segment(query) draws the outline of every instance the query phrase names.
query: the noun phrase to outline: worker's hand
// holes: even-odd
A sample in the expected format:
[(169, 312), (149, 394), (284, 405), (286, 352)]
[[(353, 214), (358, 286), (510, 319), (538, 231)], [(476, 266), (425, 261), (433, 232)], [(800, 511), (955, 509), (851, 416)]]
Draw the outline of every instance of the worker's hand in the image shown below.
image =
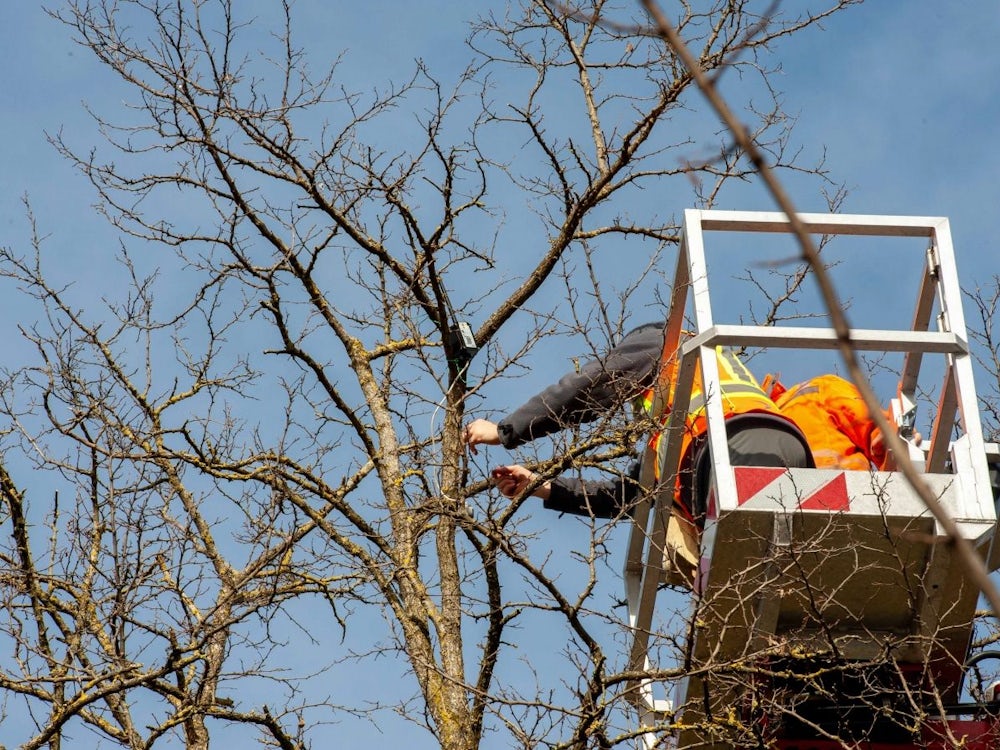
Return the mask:
[[(883, 436), (880, 430), (876, 429), (873, 433), (871, 440), (871, 452), (873, 456), (884, 456), (879, 468), (884, 471), (898, 471), (898, 463), (895, 457), (884, 445), (884, 441)], [(919, 448), (922, 443), (922, 436), (920, 432), (914, 431), (907, 442)]]
[[(516, 465), (501, 466), (494, 468), (491, 473), (491, 480), (505, 497), (513, 498), (521, 494), (529, 484), (538, 480), (539, 476), (522, 465)], [(545, 499), (549, 496), (550, 485), (547, 481), (538, 485), (532, 493), (535, 496)]]
[(463, 435), (463, 440), (468, 445), (470, 452), (476, 455), (477, 451), (475, 446), (479, 444), (496, 445), (500, 444), (499, 434), (497, 425), (489, 420), (481, 419), (476, 419), (471, 422), (464, 428)]

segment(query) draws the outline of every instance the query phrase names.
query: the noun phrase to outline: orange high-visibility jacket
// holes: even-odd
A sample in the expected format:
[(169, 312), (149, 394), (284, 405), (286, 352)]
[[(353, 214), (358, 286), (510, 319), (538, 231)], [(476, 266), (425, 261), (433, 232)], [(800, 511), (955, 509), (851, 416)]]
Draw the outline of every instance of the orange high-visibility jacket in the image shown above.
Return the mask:
[[(785, 421), (795, 421), (780, 412), (773, 400), (767, 395), (753, 375), (731, 349), (720, 346), (715, 349), (719, 372), (723, 412), (726, 419), (738, 414), (763, 413), (783, 417)], [(683, 477), (690, 468), (693, 458), (693, 448), (707, 431), (706, 402), (699, 367), (694, 377), (690, 402), (684, 425), (678, 469), (675, 497), (686, 514), (690, 516), (690, 510), (682, 500)], [(678, 363), (676, 351), (664, 358), (664, 363), (660, 371), (660, 384), (666, 391), (665, 408), (663, 413), (656, 415), (662, 428), (666, 425), (674, 399)], [(642, 404), (647, 413), (651, 413), (656, 388), (650, 388), (642, 395)], [(662, 429), (653, 434), (649, 443), (651, 448), (658, 453), (663, 433)], [(662, 468), (658, 459), (655, 465), (655, 478), (660, 481)]]
[(782, 387), (779, 383), (771, 392), (781, 413), (795, 422), (803, 432), (813, 454), (817, 468), (836, 468), (860, 470), (870, 470), (873, 462), (878, 469), (885, 465), (886, 452), (877, 429), (857, 388), (850, 381), (828, 373), (800, 383), (781, 393)]

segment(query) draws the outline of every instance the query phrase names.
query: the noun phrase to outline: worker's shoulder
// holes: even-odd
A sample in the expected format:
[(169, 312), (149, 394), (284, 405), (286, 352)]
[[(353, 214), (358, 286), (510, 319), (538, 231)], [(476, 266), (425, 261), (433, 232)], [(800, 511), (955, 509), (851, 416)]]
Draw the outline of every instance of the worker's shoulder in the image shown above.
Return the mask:
[(654, 335), (661, 335), (665, 326), (665, 321), (661, 320), (660, 321), (650, 322), (642, 324), (631, 329), (624, 335), (623, 339), (639, 336)]
[(852, 395), (858, 395), (857, 387), (850, 381), (834, 373), (826, 373), (814, 377), (809, 383), (815, 386), (825, 392)]

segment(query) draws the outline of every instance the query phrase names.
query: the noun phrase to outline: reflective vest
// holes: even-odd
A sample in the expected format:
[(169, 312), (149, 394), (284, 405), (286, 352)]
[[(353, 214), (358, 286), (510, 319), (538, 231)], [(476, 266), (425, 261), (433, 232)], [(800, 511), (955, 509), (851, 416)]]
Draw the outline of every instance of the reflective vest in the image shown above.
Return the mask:
[[(780, 412), (774, 402), (763, 390), (757, 380), (731, 349), (720, 346), (715, 348), (718, 365), (723, 415), (727, 419), (735, 415), (755, 412), (776, 415), (788, 421)], [(694, 452), (693, 447), (699, 444), (707, 431), (706, 401), (699, 367), (695, 370), (689, 406), (684, 423), (674, 500), (681, 501), (682, 477), (690, 470)], [(667, 446), (662, 440), (664, 431), (669, 418), (676, 388), (677, 358), (676, 352), (661, 365), (659, 382), (666, 391), (665, 408), (661, 414), (652, 414), (656, 385), (642, 393), (641, 406), (645, 413), (657, 420), (660, 428), (650, 437), (649, 448), (656, 452), (655, 477), (659, 482), (662, 472), (660, 451)], [(688, 516), (690, 512), (683, 502), (678, 502)]]
[(799, 383), (786, 390), (776, 380), (771, 393), (781, 413), (796, 423), (803, 432), (813, 454), (817, 468), (836, 468), (858, 470), (870, 470), (873, 462), (877, 468), (882, 468), (887, 460), (886, 451), (874, 422), (871, 418), (861, 395), (852, 383), (835, 375), (827, 374)]

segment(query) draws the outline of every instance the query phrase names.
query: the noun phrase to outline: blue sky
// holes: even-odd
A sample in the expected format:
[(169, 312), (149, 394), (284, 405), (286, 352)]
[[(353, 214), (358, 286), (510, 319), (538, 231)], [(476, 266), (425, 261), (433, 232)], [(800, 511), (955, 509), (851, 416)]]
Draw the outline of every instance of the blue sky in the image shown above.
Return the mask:
[[(998, 113), (995, 81), (1000, 80), (1000, 56), (993, 41), (1000, 26), (1000, 8), (986, 1), (947, 5), (923, 0), (889, 3), (866, 3), (826, 22), (826, 32), (792, 38), (780, 48), (784, 72), (775, 79), (791, 111), (800, 113), (796, 137), (806, 148), (825, 146), (829, 170), (852, 189), (845, 209), (852, 212), (945, 215), (951, 218), (964, 269), (989, 254), (993, 210), (997, 204), (997, 148), (992, 137)], [(81, 102), (88, 101), (98, 108), (116, 106), (115, 89), (87, 53), (69, 42), (65, 29), (50, 20), (35, 3), (17, 3), (5, 8), (0, 58), (7, 72), (0, 87), (6, 105), (0, 161), (5, 189), (0, 201), (0, 222), (7, 243), (24, 238), (20, 196), (26, 192), (37, 207), (44, 228), (58, 236), (58, 228), (85, 220), (92, 197), (84, 183), (45, 141), (45, 132), (93, 132)], [(464, 15), (452, 3), (440, 2), (417, 11), (408, 3), (379, 3), (364, 13), (350, 13), (350, 4), (332, 3), (328, 6), (329, 25), (316, 24), (317, 43), (346, 49), (349, 67), (380, 83), (407, 69), (418, 56), (442, 72), (463, 62)], [(745, 204), (726, 208), (770, 208), (766, 194), (755, 192)], [(804, 210), (823, 208), (815, 196), (795, 196)], [(372, 44), (371, 35), (389, 34), (389, 43)]]
[[(846, 184), (850, 192), (843, 211), (949, 216), (963, 276), (970, 284), (989, 276), (996, 253), (992, 220), (998, 203), (998, 150), (992, 136), (999, 110), (994, 81), (1000, 80), (1000, 57), (993, 42), (1000, 27), (1000, 9), (986, 1), (947, 6), (923, 0), (892, 3), (869, 3), (840, 14), (825, 24), (826, 33), (813, 32), (789, 40), (778, 48), (784, 72), (773, 78), (790, 111), (800, 116), (794, 138), (810, 158), (824, 148), (831, 177)], [(33, 3), (18, 3), (6, 8), (0, 59), (9, 73), (0, 85), (5, 103), (0, 163), (5, 189), (0, 197), (0, 240), (9, 245), (23, 243), (27, 234), (21, 197), (28, 195), (60, 266), (77, 272), (81, 279), (96, 269), (90, 259), (96, 247), (115, 240), (90, 207), (94, 198), (86, 183), (47, 143), (44, 135), (62, 130), (79, 146), (100, 142), (82, 104), (85, 100), (99, 111), (120, 110), (121, 96), (93, 60)], [(377, 86), (405, 73), (418, 56), (445, 76), (463, 63), (466, 11), (447, 1), (428, 4), (377, 3), (363, 13), (350, 11), (352, 4), (299, 2), (299, 10), (321, 22), (304, 27), (307, 43), (318, 49), (345, 50), (345, 71)], [(760, 187), (749, 187), (722, 199), (721, 208), (772, 209), (774, 203)], [(801, 210), (824, 210), (820, 196), (813, 190), (792, 194)], [(0, 330), (10, 331), (9, 317)]]
[[(995, 136), (1000, 115), (1000, 6), (993, 0), (946, 3), (935, 0), (870, 1), (827, 22), (825, 33), (810, 32), (777, 47), (784, 71), (774, 79), (790, 111), (800, 113), (794, 140), (812, 155), (824, 148), (831, 177), (851, 190), (843, 210), (854, 213), (949, 216), (963, 282), (971, 287), (1000, 272), (1000, 245), (996, 226), (1000, 205), (1000, 151)], [(6, 72), (0, 82), (3, 111), (0, 139), (0, 245), (25, 247), (29, 236), (21, 196), (29, 195), (42, 233), (50, 236), (45, 260), (96, 298), (106, 292), (101, 262), (115, 253), (117, 238), (91, 208), (95, 198), (87, 183), (46, 143), (45, 132), (66, 131), (79, 144), (98, 139), (81, 102), (106, 112), (120, 105), (121, 94), (86, 52), (69, 42), (65, 28), (49, 19), (35, 2), (6, 3), (0, 17), (0, 62)], [(299, 10), (318, 20), (306, 29), (309, 45), (345, 51), (345, 64), (358, 81), (380, 85), (405, 73), (419, 56), (442, 76), (464, 64), (465, 20), (473, 4), (439, 1), (424, 3), (301, 0)], [(9, 286), (0, 291), (0, 333), (5, 339), (0, 368), (16, 368), (29, 353), (16, 335), (16, 323), (31, 323)], [(902, 299), (908, 316), (912, 303), (908, 290), (901, 298), (894, 286), (847, 277), (857, 285), (846, 291), (862, 310), (869, 303), (877, 309)], [(720, 204), (719, 208), (773, 210), (773, 203), (760, 187), (749, 187)], [(346, 721), (328, 734), (350, 747), (372, 739), (371, 725)], [(410, 725), (388, 721), (376, 742), (389, 746), (414, 733)], [(551, 365), (539, 355), (524, 386), (530, 388), (551, 380)], [(357, 681), (378, 694), (378, 684), (398, 679), (389, 669), (375, 674), (359, 671)], [(824, 210), (820, 197), (814, 193), (792, 195), (801, 210)], [(552, 544), (572, 544), (576, 532), (559, 529)], [(430, 747), (424, 734), (410, 747)], [(263, 13), (272, 3), (254, 0)]]

